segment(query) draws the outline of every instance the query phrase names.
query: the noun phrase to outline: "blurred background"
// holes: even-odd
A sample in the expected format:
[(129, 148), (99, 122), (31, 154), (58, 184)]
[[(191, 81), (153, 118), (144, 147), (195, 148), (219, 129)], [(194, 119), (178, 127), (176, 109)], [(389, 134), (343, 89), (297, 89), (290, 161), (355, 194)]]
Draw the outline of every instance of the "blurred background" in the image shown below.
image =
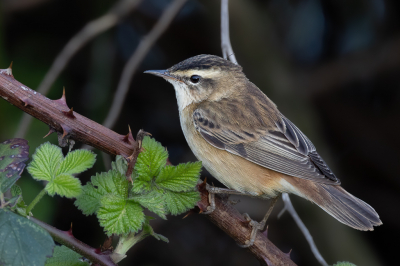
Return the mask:
[[(330, 265), (338, 261), (349, 261), (359, 265), (396, 265), (400, 230), (400, 140), (400, 2), (396, 0), (231, 0), (229, 5), (231, 42), (237, 59), (249, 79), (268, 95), (278, 106), (281, 112), (299, 127), (313, 142), (322, 156), (342, 182), (345, 189), (373, 206), (384, 223), (372, 232), (360, 232), (341, 224), (316, 206), (292, 195), (293, 204), (312, 235), (322, 255)], [(142, 73), (147, 69), (165, 69), (189, 57), (201, 54), (222, 55), (220, 44), (220, 1), (210, 0), (200, 1), (188, 0), (166, 31), (150, 50), (134, 74), (121, 113), (112, 129), (121, 134), (127, 134), (129, 124), (134, 133), (142, 128), (167, 147), (173, 164), (196, 160), (186, 143), (180, 127), (174, 88), (162, 79)], [(33, 89), (37, 88), (57, 56), (69, 40), (89, 22), (107, 13), (117, 1), (107, 0), (87, 1), (67, 0), (0, 0), (0, 68), (5, 68), (14, 61), (13, 73), (16, 79)], [(171, 0), (145, 0), (113, 27), (95, 37), (74, 55), (51, 88), (48, 97), (54, 99), (60, 98), (65, 85), (68, 105), (77, 112), (101, 124), (108, 112), (125, 64), (134, 52), (142, 38), (149, 33)], [(183, 220), (183, 215), (164, 220), (159, 219), (152, 221), (155, 231), (169, 238), (169, 245), (149, 237), (134, 247), (119, 265), (260, 265), (248, 251), (239, 247), (203, 215), (192, 215)], [(34, 211), (34, 216), (66, 231), (72, 222), (75, 237), (97, 248), (106, 238), (95, 217), (84, 217), (74, 206), (72, 200), (46, 196)], [(318, 265), (304, 237), (288, 213), (283, 214), (279, 220), (277, 216), (283, 205), (280, 201), (268, 221), (270, 240), (284, 252), (291, 250), (291, 258), (299, 265)], [(0, 98), (0, 142), (16, 136), (23, 112)], [(30, 142), (30, 153), (45, 140), (57, 144), (56, 134), (42, 140), (49, 128), (37, 119), (30, 126), (25, 137)], [(268, 207), (269, 202), (241, 197), (236, 209), (249, 213), (253, 219), (261, 220)], [(29, 203), (42, 187), (25, 172), (19, 181), (25, 201)], [(93, 174), (109, 168), (99, 156), (95, 168), (79, 176), (84, 184)], [(216, 185), (221, 185), (204, 170), (203, 174)]]

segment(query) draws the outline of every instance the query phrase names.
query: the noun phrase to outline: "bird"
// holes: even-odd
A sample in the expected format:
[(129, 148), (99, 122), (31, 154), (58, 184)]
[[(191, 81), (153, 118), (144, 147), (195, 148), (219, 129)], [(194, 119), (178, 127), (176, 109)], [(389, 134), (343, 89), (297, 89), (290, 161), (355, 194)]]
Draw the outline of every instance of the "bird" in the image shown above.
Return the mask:
[[(264, 228), (267, 219), (278, 197), (283, 193), (293, 194), (313, 202), (340, 222), (353, 228), (364, 231), (371, 231), (382, 223), (377, 213), (371, 206), (349, 193), (340, 186), (341, 182), (318, 153), (312, 142), (287, 118), (280, 112), (275, 104), (254, 84), (246, 77), (241, 66), (218, 56), (205, 54), (189, 58), (165, 70), (150, 70), (144, 72), (161, 77), (173, 85), (177, 100), (181, 126), (187, 142), (193, 153), (208, 171), (213, 176), (229, 189), (212, 187), (208, 189), (211, 196), (216, 193), (241, 194), (267, 199), (273, 199), (267, 214), (259, 224), (253, 220), (250, 224), (253, 228), (250, 238), (242, 247), (248, 247), (254, 244), (256, 233)], [(216, 207), (210, 200), (209, 211)]]

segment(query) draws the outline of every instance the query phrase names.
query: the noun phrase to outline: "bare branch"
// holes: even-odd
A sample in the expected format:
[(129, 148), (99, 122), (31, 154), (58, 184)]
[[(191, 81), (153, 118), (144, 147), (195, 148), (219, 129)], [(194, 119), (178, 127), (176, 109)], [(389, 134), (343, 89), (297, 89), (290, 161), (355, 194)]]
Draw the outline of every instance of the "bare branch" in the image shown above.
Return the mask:
[(77, 239), (73, 236), (72, 232), (72, 228), (68, 231), (64, 231), (60, 230), (41, 221), (31, 216), (29, 219), (47, 231), (48, 231), (52, 238), (56, 241), (66, 246), (76, 252), (82, 255), (89, 260), (97, 265), (106, 266), (118, 266), (114, 263), (109, 254), (101, 254), (101, 252), (92, 247), (91, 247)]
[(282, 199), (284, 203), (284, 207), (280, 213), (278, 214), (278, 218), (286, 211), (288, 211), (295, 221), (297, 225), (300, 229), (304, 235), (309, 244), (314, 255), (321, 265), (325, 266), (329, 266), (328, 265), (318, 250), (309, 231), (300, 218), (295, 210), (287, 193), (283, 193), (282, 195)]
[[(141, 0), (120, 0), (108, 13), (101, 17), (90, 22), (68, 42), (61, 52), (54, 61), (50, 69), (38, 87), (37, 92), (46, 95), (52, 85), (66, 66), (72, 57), (86, 44), (95, 37), (114, 26), (123, 18), (129, 14), (133, 10), (134, 10)], [(24, 137), (29, 127), (32, 120), (31, 116), (24, 114), (17, 130), (16, 137), (20, 139)]]
[(129, 60), (125, 66), (115, 94), (111, 108), (103, 124), (106, 128), (112, 128), (120, 114), (127, 93), (132, 79), (135, 72), (140, 64), (159, 37), (163, 34), (186, 1), (187, 0), (175, 0), (164, 12), (156, 24), (150, 32), (150, 33), (143, 37), (141, 41), (136, 50)]
[(233, 51), (232, 46), (230, 41), (229, 28), (229, 17), (228, 4), (229, 0), (221, 0), (221, 45), (223, 56), (223, 58), (229, 60), (237, 65), (237, 61)]

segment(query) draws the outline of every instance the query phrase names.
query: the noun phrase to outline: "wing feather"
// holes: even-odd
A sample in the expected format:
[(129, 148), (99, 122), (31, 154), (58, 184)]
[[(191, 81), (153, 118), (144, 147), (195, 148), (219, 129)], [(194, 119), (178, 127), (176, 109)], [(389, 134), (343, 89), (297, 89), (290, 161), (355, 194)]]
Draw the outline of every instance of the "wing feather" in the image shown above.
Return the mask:
[[(228, 110), (224, 106), (224, 100), (219, 102), (207, 102), (200, 104), (193, 114), (193, 121), (197, 130), (208, 143), (219, 149), (222, 149), (239, 156), (264, 167), (292, 176), (307, 179), (319, 183), (336, 184), (340, 184), (339, 180), (333, 173), (325, 162), (317, 152), (313, 144), (291, 121), (278, 112), (279, 116), (271, 116), (267, 113), (263, 114), (256, 114), (229, 110), (225, 113), (221, 114), (220, 110)], [(265, 119), (263, 120), (257, 117), (264, 114)], [(259, 108), (268, 111), (268, 108)]]

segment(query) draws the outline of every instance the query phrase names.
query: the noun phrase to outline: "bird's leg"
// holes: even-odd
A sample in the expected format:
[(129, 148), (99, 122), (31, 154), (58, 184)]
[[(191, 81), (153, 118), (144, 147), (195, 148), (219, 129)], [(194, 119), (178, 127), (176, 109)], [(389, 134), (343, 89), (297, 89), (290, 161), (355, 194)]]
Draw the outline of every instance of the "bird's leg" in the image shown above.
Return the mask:
[(247, 194), (234, 190), (230, 189), (214, 187), (207, 184), (206, 187), (207, 190), (209, 194), (208, 196), (210, 205), (207, 207), (207, 211), (202, 213), (203, 214), (208, 214), (212, 213), (215, 209), (216, 208), (215, 201), (215, 194), (221, 194), (240, 195), (247, 195)]
[(237, 244), (241, 247), (246, 248), (251, 246), (254, 244), (256, 236), (258, 231), (262, 231), (264, 229), (266, 222), (274, 207), (276, 203), (279, 198), (279, 195), (271, 200), (270, 206), (266, 214), (263, 219), (259, 222), (253, 221), (247, 213), (244, 214), (244, 216), (249, 223), (249, 224), (252, 228), (252, 233), (251, 231), (250, 239), (246, 241), (244, 245)]

